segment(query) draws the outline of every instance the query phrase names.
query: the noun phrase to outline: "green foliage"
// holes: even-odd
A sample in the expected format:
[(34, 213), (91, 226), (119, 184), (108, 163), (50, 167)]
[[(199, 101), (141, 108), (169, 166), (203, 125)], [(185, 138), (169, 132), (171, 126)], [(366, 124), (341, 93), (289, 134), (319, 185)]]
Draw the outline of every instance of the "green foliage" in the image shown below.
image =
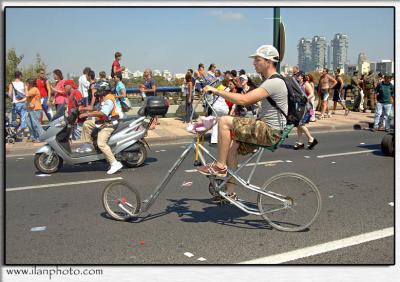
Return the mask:
[(36, 60), (35, 64), (33, 64), (29, 65), (22, 70), (24, 80), (26, 80), (30, 78), (35, 78), (39, 75), (37, 74), (39, 70), (40, 69), (44, 69), (47, 77), (50, 74), (46, 72), (47, 67), (45, 63), (42, 60), (40, 54), (36, 54)]
[(18, 67), (20, 63), (21, 63), (24, 56), (25, 55), (22, 55), (18, 56), (14, 48), (7, 50), (6, 72), (6, 85), (9, 85), (14, 78), (14, 75), (15, 71), (19, 70)]

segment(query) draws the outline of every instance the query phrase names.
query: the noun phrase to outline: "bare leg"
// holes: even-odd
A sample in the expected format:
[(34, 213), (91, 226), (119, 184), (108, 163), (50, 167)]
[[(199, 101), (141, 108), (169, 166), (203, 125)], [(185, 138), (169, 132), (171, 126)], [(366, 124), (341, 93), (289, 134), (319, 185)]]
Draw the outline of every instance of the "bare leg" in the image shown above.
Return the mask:
[[(238, 161), (237, 156), (238, 156), (237, 152), (239, 145), (237, 142), (233, 140), (231, 143), (230, 148), (228, 153), (227, 162), (227, 166), (232, 170), (236, 170), (238, 166)], [(230, 194), (234, 192), (235, 180), (232, 178), (228, 180), (227, 185), (227, 190), (226, 192)]]
[(321, 116), (323, 117), (325, 113), (326, 107), (326, 101), (323, 101), (322, 104)]
[(313, 142), (314, 139), (311, 135), (308, 129), (305, 125), (302, 125), (297, 128), (300, 129), (301, 127), (302, 133), (303, 131), (306, 136), (307, 136), (308, 140), (309, 143)]
[(222, 116), (219, 121), (218, 134), (218, 151), (217, 166), (221, 168), (225, 167), (226, 166), (228, 154), (231, 146), (231, 131), (233, 128), (233, 117), (231, 116)]
[(338, 102), (334, 101), (333, 108), (333, 112), (335, 112), (337, 107), (337, 103)]
[(297, 129), (298, 143), (300, 144), (304, 143), (302, 141), (302, 126), (298, 126)]

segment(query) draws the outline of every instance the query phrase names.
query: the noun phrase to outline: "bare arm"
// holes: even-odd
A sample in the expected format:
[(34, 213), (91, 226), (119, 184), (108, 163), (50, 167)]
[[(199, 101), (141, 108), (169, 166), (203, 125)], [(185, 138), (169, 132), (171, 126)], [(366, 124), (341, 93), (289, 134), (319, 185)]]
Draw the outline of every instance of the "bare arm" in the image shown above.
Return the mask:
[(339, 81), (341, 84), (341, 88), (340, 86), (339, 92), (343, 92), (342, 91), (344, 87), (343, 79), (340, 77), (339, 76)]
[(193, 98), (192, 95), (193, 88), (193, 84), (194, 83), (190, 82), (188, 84), (188, 98), (189, 96), (188, 100), (190, 104), (191, 103)]
[(9, 85), (8, 95), (12, 100), (13, 96), (13, 87), (11, 83)]
[(308, 94), (309, 92), (308, 98), (307, 96), (308, 101), (312, 101), (311, 100), (314, 96), (314, 91), (311, 86), (310, 83), (306, 82), (304, 86), (305, 86), (305, 89)]
[(335, 87), (337, 83), (336, 79), (335, 79), (329, 75), (328, 76), (329, 81), (331, 81), (333, 83), (331, 87), (332, 88), (334, 88)]
[(235, 104), (243, 105), (244, 106), (248, 106), (254, 104), (270, 95), (264, 88), (257, 88), (249, 92), (245, 95), (234, 93), (219, 90), (208, 85), (202, 89), (206, 92), (211, 91), (212, 93), (222, 97), (227, 100)]

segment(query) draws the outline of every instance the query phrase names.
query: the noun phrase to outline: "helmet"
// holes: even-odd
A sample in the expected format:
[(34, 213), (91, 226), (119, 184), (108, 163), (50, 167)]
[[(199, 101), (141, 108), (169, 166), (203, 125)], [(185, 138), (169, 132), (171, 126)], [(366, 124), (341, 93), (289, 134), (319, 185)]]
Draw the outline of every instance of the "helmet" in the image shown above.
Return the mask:
[(104, 81), (100, 80), (95, 83), (95, 86), (94, 86), (97, 91), (96, 90), (96, 95), (100, 96), (108, 94), (112, 89), (110, 83), (108, 81)]

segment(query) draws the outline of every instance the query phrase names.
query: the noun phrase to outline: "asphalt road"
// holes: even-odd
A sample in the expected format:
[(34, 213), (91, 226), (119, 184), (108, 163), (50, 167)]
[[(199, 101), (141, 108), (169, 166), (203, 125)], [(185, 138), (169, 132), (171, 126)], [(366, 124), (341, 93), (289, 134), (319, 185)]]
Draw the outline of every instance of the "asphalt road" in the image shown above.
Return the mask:
[[(218, 206), (210, 202), (207, 178), (197, 173), (184, 171), (193, 169), (193, 155), (186, 159), (157, 201), (139, 222), (121, 222), (111, 219), (103, 209), (101, 199), (103, 189), (109, 182), (94, 182), (76, 185), (59, 185), (66, 182), (91, 181), (120, 177), (128, 181), (138, 189), (143, 200), (150, 194), (183, 150), (184, 145), (180, 144), (153, 146), (144, 166), (136, 169), (126, 169), (112, 176), (105, 175), (106, 165), (102, 163), (74, 166), (65, 166), (57, 173), (47, 176), (39, 175), (33, 164), (33, 156), (6, 156), (6, 189), (27, 188), (23, 190), (10, 190), (5, 193), (6, 206), (5, 239), (5, 264), (234, 264), (259, 259), (258, 263), (269, 263), (272, 255), (280, 255), (284, 264), (394, 264), (394, 238), (390, 230), (394, 223), (394, 180), (394, 158), (383, 156), (380, 151), (380, 142), (384, 134), (365, 131), (352, 131), (315, 134), (320, 143), (314, 150), (293, 151), (290, 146), (295, 142), (293, 137), (275, 153), (265, 152), (261, 161), (278, 161), (256, 169), (255, 184), (263, 184), (269, 177), (282, 172), (294, 172), (304, 174), (316, 184), (322, 196), (322, 210), (316, 222), (306, 231), (291, 233), (274, 230), (261, 217), (248, 215), (232, 205)], [(256, 195), (239, 187), (237, 191), (240, 198), (250, 201), (256, 200)], [(54, 184), (61, 186), (33, 189), (27, 186)], [(372, 239), (371, 234), (376, 231), (386, 234)], [(192, 187), (181, 187), (185, 181), (193, 181)], [(44, 227), (44, 231), (31, 231), (31, 227)], [(352, 153), (366, 150), (377, 150), (359, 154)], [(347, 155), (325, 156), (351, 152)], [(337, 246), (329, 251), (327, 245)], [(360, 244), (360, 236), (367, 239)], [(307, 252), (312, 247), (314, 253)]]

